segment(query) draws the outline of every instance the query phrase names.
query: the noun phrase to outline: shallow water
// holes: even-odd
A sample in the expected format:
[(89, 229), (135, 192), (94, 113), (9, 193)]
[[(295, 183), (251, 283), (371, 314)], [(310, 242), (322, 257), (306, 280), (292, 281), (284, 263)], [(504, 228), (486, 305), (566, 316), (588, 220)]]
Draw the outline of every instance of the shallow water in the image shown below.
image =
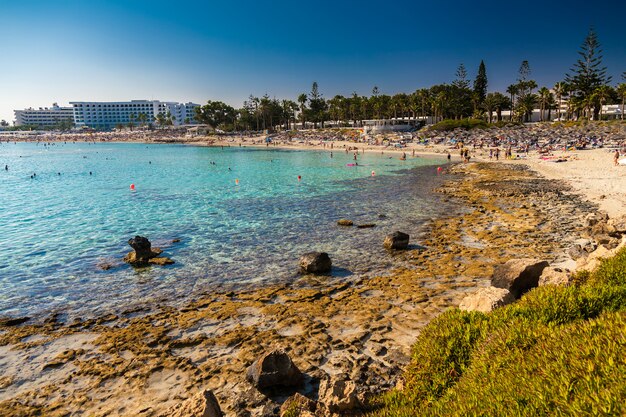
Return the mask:
[[(242, 284), (275, 282), (294, 279), (299, 254), (314, 250), (330, 252), (334, 267), (333, 275), (341, 277), (368, 272), (371, 268), (391, 265), (392, 259), (380, 246), (385, 234), (397, 229), (415, 234), (427, 219), (437, 215), (443, 208), (430, 191), (437, 179), (435, 166), (442, 160), (411, 158), (404, 161), (374, 152), (359, 156), (359, 166), (346, 166), (354, 162), (352, 153), (313, 151), (285, 151), (260, 148), (212, 148), (175, 145), (60, 143), (50, 146), (32, 143), (1, 143), (0, 154), (0, 315), (42, 313), (61, 308), (76, 312), (95, 314), (140, 302), (182, 301), (217, 284)], [(127, 240), (137, 234), (147, 237), (177, 263), (171, 267), (136, 270), (118, 261), (130, 250)], [(358, 223), (377, 223), (374, 229), (341, 228), (335, 225), (338, 218), (349, 218)], [(114, 268), (104, 272), (96, 266), (104, 261), (116, 264)]]

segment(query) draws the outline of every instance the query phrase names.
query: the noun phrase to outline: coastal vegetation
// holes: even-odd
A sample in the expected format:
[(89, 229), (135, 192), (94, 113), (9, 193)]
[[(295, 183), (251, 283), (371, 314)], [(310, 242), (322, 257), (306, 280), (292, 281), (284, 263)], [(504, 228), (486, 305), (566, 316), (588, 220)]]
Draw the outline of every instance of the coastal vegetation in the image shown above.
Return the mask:
[(575, 277), (575, 285), (567, 287), (547, 286), (534, 289), (516, 303), (487, 314), (451, 309), (433, 320), (421, 333), (412, 349), (412, 360), (404, 375), (404, 388), (390, 393), (380, 399), (379, 408), (371, 416), (447, 415), (451, 416), (474, 415), (564, 415), (569, 416), (592, 415), (623, 415), (626, 411), (624, 388), (626, 381), (626, 361), (622, 352), (626, 346), (626, 247), (614, 257), (604, 260), (596, 270), (579, 272)]
[(606, 116), (601, 113), (602, 105), (623, 103), (626, 99), (626, 81), (611, 87), (612, 78), (608, 76), (599, 41), (595, 31), (591, 28), (579, 50), (580, 57), (561, 81), (552, 86), (539, 86), (532, 76), (532, 67), (527, 59), (521, 62), (515, 82), (508, 86), (505, 92), (488, 92), (488, 80), (486, 63), (481, 59), (473, 83), (469, 80), (466, 66), (462, 62), (458, 67), (452, 82), (392, 95), (385, 94), (375, 85), (370, 96), (360, 95), (355, 92), (348, 96), (336, 95), (329, 99), (324, 98), (317, 82), (313, 82), (310, 93), (300, 93), (296, 100), (271, 98), (267, 93), (261, 97), (250, 96), (239, 109), (219, 101), (211, 101), (197, 109), (195, 120), (225, 131), (248, 130), (291, 130), (296, 123), (311, 128), (324, 127), (329, 121), (335, 126), (363, 126), (363, 120), (399, 118), (430, 120), (436, 123), (445, 120), (477, 119), (490, 123), (503, 121), (502, 111), (509, 110), (508, 122), (528, 122), (534, 109), (540, 108), (540, 121), (551, 120), (554, 111), (558, 120), (601, 120)]

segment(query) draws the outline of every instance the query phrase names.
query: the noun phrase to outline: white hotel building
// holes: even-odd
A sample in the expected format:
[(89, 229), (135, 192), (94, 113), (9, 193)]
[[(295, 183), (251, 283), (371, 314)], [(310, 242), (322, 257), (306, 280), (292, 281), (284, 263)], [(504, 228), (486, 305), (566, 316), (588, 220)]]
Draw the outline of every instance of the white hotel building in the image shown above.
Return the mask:
[(73, 115), (74, 121), (77, 127), (87, 127), (102, 130), (110, 130), (120, 125), (126, 126), (132, 121), (135, 125), (139, 125), (139, 115), (144, 113), (147, 117), (145, 122), (152, 125), (159, 113), (166, 114), (169, 112), (174, 118), (174, 125), (191, 124), (196, 123), (194, 119), (195, 108), (200, 106), (192, 102), (186, 103), (164, 102), (156, 100), (133, 100), (122, 102), (73, 102), (69, 103), (73, 106)]
[(74, 121), (74, 112), (72, 107), (60, 107), (55, 103), (49, 108), (41, 108), (35, 109), (31, 108), (20, 110), (14, 110), (16, 126), (31, 126), (40, 129), (52, 128), (58, 126), (60, 122)]

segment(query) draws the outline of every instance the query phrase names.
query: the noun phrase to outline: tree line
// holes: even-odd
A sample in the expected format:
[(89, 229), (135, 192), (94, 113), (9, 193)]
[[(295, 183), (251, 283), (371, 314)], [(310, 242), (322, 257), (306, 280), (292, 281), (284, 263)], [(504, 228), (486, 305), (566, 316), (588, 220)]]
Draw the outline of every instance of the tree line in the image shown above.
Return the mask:
[[(375, 85), (369, 97), (355, 93), (349, 96), (336, 95), (328, 100), (320, 93), (318, 84), (314, 82), (309, 93), (301, 93), (295, 100), (271, 98), (267, 93), (261, 97), (250, 96), (238, 109), (220, 101), (210, 101), (196, 109), (195, 121), (227, 131), (238, 130), (292, 129), (295, 123), (316, 128), (330, 121), (339, 126), (360, 126), (364, 120), (391, 118), (429, 118), (435, 122), (446, 119), (476, 118), (490, 122), (503, 120), (502, 111), (510, 109), (510, 121), (528, 122), (534, 109), (540, 109), (540, 120), (551, 120), (554, 111), (559, 119), (602, 119), (602, 105), (621, 102), (623, 118), (626, 95), (626, 82), (611, 87), (611, 79), (602, 63), (602, 52), (596, 32), (591, 28), (579, 50), (580, 57), (561, 81), (557, 82), (551, 89), (546, 86), (539, 87), (533, 77), (529, 61), (522, 61), (515, 82), (508, 86), (505, 92), (487, 92), (488, 84), (486, 65), (481, 61), (474, 79), (470, 81), (465, 64), (459, 64), (454, 81), (416, 90), (412, 93), (384, 94)], [(626, 81), (626, 71), (621, 78)]]

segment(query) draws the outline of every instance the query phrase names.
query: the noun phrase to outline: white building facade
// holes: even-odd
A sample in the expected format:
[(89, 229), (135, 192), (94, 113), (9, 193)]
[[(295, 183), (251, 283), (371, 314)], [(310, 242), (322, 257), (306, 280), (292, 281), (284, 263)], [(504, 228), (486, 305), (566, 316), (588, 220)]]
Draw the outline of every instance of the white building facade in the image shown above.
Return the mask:
[(110, 130), (121, 125), (127, 126), (131, 123), (136, 126), (154, 124), (159, 113), (165, 115), (169, 112), (173, 117), (173, 124), (177, 126), (184, 124), (195, 124), (194, 116), (195, 110), (200, 105), (193, 103), (162, 102), (157, 100), (133, 100), (121, 102), (71, 102), (73, 109), (73, 117), (77, 127), (87, 127), (99, 130)]
[(35, 109), (31, 108), (20, 110), (14, 110), (16, 126), (32, 126), (38, 129), (47, 129), (57, 127), (62, 124), (74, 123), (74, 113), (72, 107), (61, 107), (54, 103), (52, 107)]

